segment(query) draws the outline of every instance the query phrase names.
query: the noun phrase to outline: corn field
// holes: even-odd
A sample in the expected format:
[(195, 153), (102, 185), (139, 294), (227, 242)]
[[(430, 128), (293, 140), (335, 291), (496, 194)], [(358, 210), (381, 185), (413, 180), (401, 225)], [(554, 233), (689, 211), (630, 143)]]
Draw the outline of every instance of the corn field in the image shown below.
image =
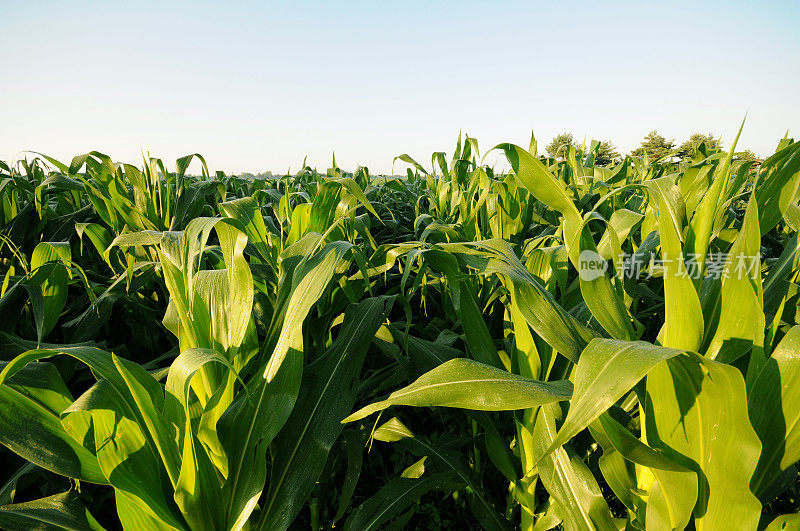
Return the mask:
[[(147, 156), (139, 165), (115, 162), (98, 151), (74, 157), (68, 164), (37, 152), (0, 167), (0, 462), (0, 529), (248, 530), (321, 529), (724, 530), (797, 529), (800, 523), (800, 334), (800, 143), (785, 137), (764, 161), (744, 161), (737, 155), (700, 144), (685, 161), (628, 157), (614, 166), (595, 165), (596, 144), (568, 148), (562, 160), (539, 155), (534, 136), (527, 147), (503, 143), (482, 154), (475, 138), (459, 136), (453, 156), (438, 151), (422, 163), (404, 154), (394, 159), (405, 177), (375, 177), (363, 166), (349, 173), (333, 165), (324, 174), (306, 166), (296, 174), (254, 179), (211, 172), (199, 153), (167, 163)], [(489, 153), (508, 161), (508, 172), (484, 163)]]

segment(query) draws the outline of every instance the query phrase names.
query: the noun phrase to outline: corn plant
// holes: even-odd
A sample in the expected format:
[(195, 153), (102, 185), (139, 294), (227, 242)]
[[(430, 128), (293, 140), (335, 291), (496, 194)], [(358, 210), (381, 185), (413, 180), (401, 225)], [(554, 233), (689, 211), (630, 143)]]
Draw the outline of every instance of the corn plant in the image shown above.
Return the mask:
[[(597, 143), (566, 149), (562, 160), (539, 156), (535, 136), (526, 147), (503, 143), (489, 151), (509, 161), (508, 173), (487, 166), (474, 138), (460, 136), (452, 157), (436, 151), (428, 168), (406, 154), (395, 159), (408, 167), (406, 177), (375, 178), (365, 167), (346, 173), (335, 162), (323, 173), (305, 165), (297, 174), (252, 179), (210, 172), (199, 154), (180, 158), (171, 173), (160, 159), (146, 158), (141, 167), (116, 163), (98, 151), (76, 157), (68, 165), (38, 153), (14, 165), (0, 163), (0, 278), (0, 438), (9, 472), (0, 478), (0, 527), (12, 529), (225, 529), (475, 527), (490, 529), (783, 529), (797, 524), (798, 479), (798, 282), (800, 145), (785, 137), (761, 164), (738, 161), (735, 139), (729, 153), (697, 146), (678, 162), (630, 157), (606, 167), (596, 164)], [(192, 160), (200, 162), (201, 176), (187, 175)]]

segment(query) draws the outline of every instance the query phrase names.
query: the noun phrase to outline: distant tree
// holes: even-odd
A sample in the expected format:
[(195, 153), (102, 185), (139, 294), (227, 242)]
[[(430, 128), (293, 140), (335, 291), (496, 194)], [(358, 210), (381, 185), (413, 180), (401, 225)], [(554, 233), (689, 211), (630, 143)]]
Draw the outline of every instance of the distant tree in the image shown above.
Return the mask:
[(577, 147), (572, 134), (567, 132), (565, 132), (556, 136), (545, 148), (549, 156), (553, 158), (563, 158), (566, 154), (567, 146), (573, 146)]
[(757, 159), (756, 155), (752, 150), (746, 149), (737, 153), (735, 159), (744, 162), (755, 160)]
[(598, 146), (595, 155), (595, 165), (602, 166), (611, 164), (621, 159), (621, 155), (611, 141), (601, 141)]
[(678, 156), (681, 158), (690, 158), (693, 154), (700, 144), (705, 144), (706, 150), (708, 154), (722, 149), (722, 144), (720, 139), (714, 137), (712, 133), (705, 134), (697, 132), (688, 137), (690, 138), (679, 146)]
[(641, 143), (641, 146), (630, 153), (635, 156), (646, 156), (651, 160), (662, 157), (674, 149), (675, 145), (674, 141), (670, 140), (667, 140), (655, 130), (654, 130), (647, 134)]

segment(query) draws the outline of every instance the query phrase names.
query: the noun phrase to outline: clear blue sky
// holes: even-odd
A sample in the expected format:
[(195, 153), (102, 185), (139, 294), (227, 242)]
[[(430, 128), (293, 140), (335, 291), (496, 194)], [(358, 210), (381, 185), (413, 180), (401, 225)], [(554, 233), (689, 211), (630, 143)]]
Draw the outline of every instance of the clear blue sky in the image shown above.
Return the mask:
[(0, 3), (0, 159), (13, 160), (23, 150), (39, 150), (63, 159), (97, 148), (118, 160), (138, 162), (147, 150), (172, 164), (178, 156), (201, 151), (212, 169), (230, 172), (298, 169), (304, 157), (320, 169), (328, 167), (333, 149), (342, 168), (365, 164), (375, 173), (390, 171), (394, 155), (406, 152), (427, 163), (433, 150), (452, 151), (459, 129), (479, 139), (482, 150), (504, 141), (526, 144), (533, 129), (542, 145), (560, 131), (572, 131), (577, 138), (610, 139), (627, 152), (652, 128), (680, 141), (694, 131), (714, 132), (729, 143), (745, 113), (749, 116), (740, 144), (762, 155), (770, 152), (786, 131), (800, 136), (800, 2), (599, 2), (588, 4), (550, 2), (345, 2), (335, 5), (324, 2), (27, 2), (6, 0)]

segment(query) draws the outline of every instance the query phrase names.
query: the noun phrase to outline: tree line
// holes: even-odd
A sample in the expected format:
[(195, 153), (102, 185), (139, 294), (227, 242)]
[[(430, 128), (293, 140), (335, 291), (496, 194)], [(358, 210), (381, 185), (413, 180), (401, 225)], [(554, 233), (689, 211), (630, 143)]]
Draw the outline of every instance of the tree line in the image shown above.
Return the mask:
[[(651, 161), (664, 158), (682, 160), (691, 160), (698, 150), (702, 150), (707, 156), (723, 149), (722, 142), (711, 133), (694, 133), (686, 140), (676, 147), (675, 141), (667, 139), (656, 130), (653, 130), (644, 137), (639, 147), (631, 151), (630, 155), (644, 157)], [(563, 132), (552, 139), (545, 149), (550, 157), (558, 159), (564, 158), (570, 146), (579, 148), (580, 144), (575, 140), (573, 134), (568, 132)], [(623, 157), (611, 141), (600, 141), (595, 151), (595, 165), (608, 165), (620, 161)], [(741, 160), (753, 160), (757, 158), (754, 152), (748, 149), (737, 153), (737, 158)]]

